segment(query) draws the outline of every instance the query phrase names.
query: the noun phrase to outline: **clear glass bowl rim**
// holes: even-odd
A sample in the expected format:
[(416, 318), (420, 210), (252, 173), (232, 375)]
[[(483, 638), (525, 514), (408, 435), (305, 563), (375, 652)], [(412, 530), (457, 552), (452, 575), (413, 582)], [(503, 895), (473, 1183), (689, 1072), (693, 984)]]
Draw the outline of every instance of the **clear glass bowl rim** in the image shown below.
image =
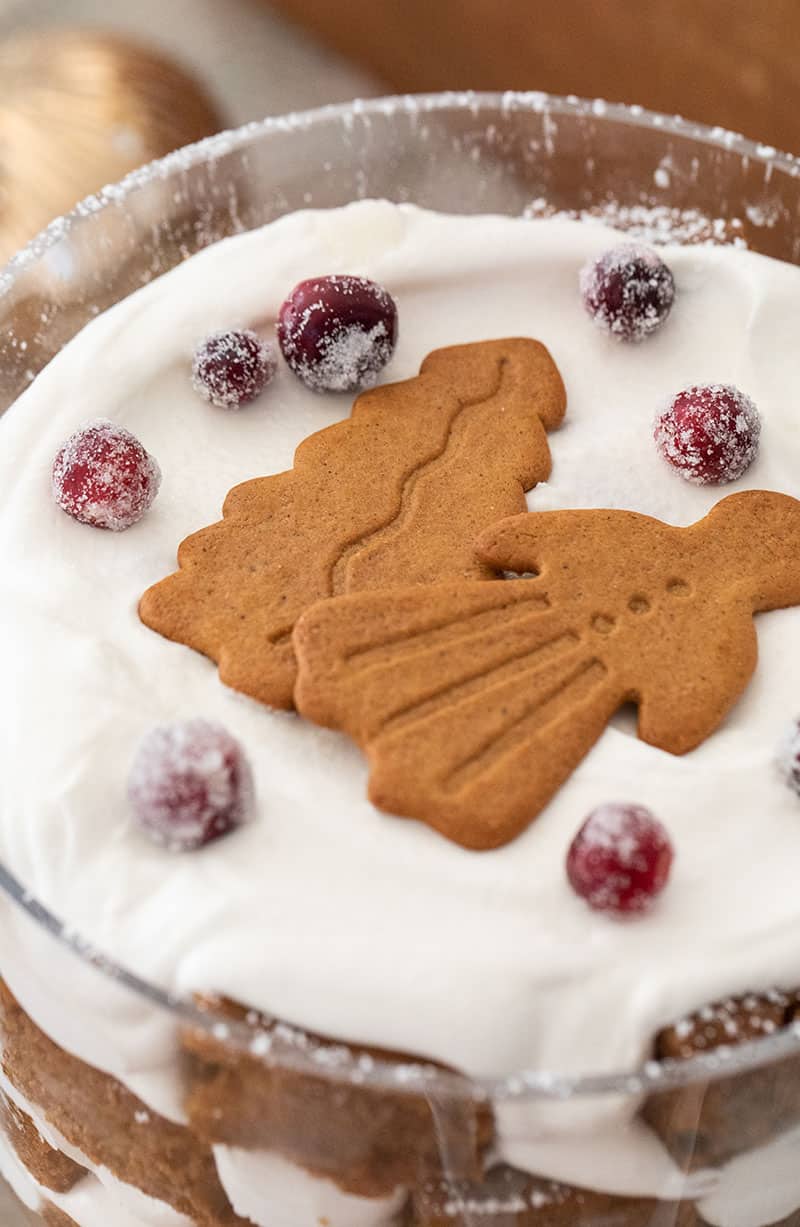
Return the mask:
[[(424, 115), (451, 110), (468, 112), (477, 117), (528, 111), (555, 116), (582, 117), (638, 128), (655, 128), (667, 135), (696, 142), (761, 163), (793, 178), (800, 177), (800, 158), (728, 130), (630, 105), (534, 91), (448, 91), (436, 93), (388, 96), (320, 107), (255, 121), (195, 143), (148, 164), (79, 203), (70, 213), (53, 221), (14, 256), (0, 273), (0, 308), (19, 278), (86, 219), (120, 202), (149, 183), (237, 151), (274, 133), (301, 132), (331, 121), (350, 126), (355, 119), (396, 114)], [(498, 1102), (529, 1099), (570, 1100), (585, 1096), (637, 1097), (690, 1084), (729, 1077), (800, 1054), (800, 1022), (759, 1039), (683, 1060), (651, 1060), (633, 1071), (577, 1075), (530, 1069), (498, 1076), (469, 1077), (432, 1065), (373, 1059), (367, 1070), (343, 1040), (332, 1062), (329, 1050), (291, 1041), (262, 1061), (364, 1086), (404, 1089), (435, 1098)], [(0, 891), (59, 943), (98, 971), (159, 1009), (171, 1012), (177, 1025), (214, 1031), (224, 1024), (226, 1042), (251, 1052), (252, 1028), (198, 1008), (192, 1001), (172, 995), (113, 961), (72, 930), (38, 900), (0, 862)]]

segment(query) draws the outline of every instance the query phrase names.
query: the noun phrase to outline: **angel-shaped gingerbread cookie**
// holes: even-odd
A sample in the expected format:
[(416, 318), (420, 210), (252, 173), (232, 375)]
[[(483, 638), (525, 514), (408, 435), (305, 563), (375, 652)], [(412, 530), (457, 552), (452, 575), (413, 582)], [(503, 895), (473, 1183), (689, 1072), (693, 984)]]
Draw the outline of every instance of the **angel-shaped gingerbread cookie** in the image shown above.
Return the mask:
[(560, 425), (566, 406), (561, 375), (545, 347), (532, 339), (518, 338), (453, 346), (430, 353), (413, 379), (372, 389), (356, 398), (351, 417), (305, 439), (297, 449), (292, 471), (248, 481), (232, 490), (225, 501), (223, 520), (192, 535), (179, 546), (179, 570), (149, 589), (139, 602), (142, 621), (166, 637), (190, 646), (217, 661), (223, 682), (275, 707), (291, 707), (296, 672), (291, 637), (294, 623), (305, 608), (324, 597), (361, 589), (430, 582), (447, 577), (491, 577), (491, 571), (471, 550), (476, 536), (499, 518), (525, 510), (524, 492), (549, 475), (551, 464), (546, 432)]
[(630, 700), (638, 705), (640, 739), (678, 755), (693, 749), (717, 728), (748, 682), (758, 659), (753, 613), (800, 603), (800, 501), (780, 494), (752, 490), (722, 499), (705, 519), (685, 529), (632, 512), (597, 510), (524, 514), (501, 522), (480, 537), (477, 556), (499, 574), (528, 575), (495, 582), (464, 582), (354, 594), (318, 604), (301, 618), (293, 635), (299, 670), (295, 701), (300, 712), (315, 722), (345, 731), (366, 750), (371, 765), (370, 797), (382, 810), (423, 820), (465, 848), (488, 849), (509, 842), (535, 818), (601, 735), (614, 711)]

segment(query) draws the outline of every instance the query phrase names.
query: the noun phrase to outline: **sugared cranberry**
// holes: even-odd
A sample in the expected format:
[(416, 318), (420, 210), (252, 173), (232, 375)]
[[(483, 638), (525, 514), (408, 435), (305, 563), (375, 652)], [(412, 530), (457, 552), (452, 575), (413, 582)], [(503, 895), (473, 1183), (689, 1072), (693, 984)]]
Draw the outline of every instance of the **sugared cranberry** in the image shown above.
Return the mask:
[(588, 262), (580, 271), (580, 288), (586, 309), (596, 324), (615, 337), (627, 341), (640, 341), (652, 333), (666, 320), (674, 301), (675, 287), (672, 272), (654, 250), (637, 244), (623, 244), (606, 252), (597, 260)]
[(643, 805), (608, 803), (600, 806), (591, 813), (571, 844), (567, 858), (567, 876), (575, 891), (594, 909), (621, 915), (645, 912), (666, 884), (674, 855), (666, 829)]
[(392, 357), (397, 337), (397, 311), (395, 301), (383, 287), (362, 276), (332, 275), (304, 281), (298, 284), (280, 308), (277, 330), (279, 344), (289, 367), (313, 391), (345, 391), (373, 385), (382, 369)]
[(128, 786), (129, 797), (137, 821), (150, 837), (173, 851), (193, 850), (231, 831), (250, 817), (255, 799), (252, 772), (241, 745), (220, 725), (201, 719), (154, 728), (142, 742), (131, 769)]
[(195, 389), (203, 398), (218, 407), (235, 409), (255, 399), (274, 376), (277, 368), (277, 360), (273, 347), (251, 330), (231, 330), (212, 333), (196, 348), (192, 369), (192, 382)]
[(761, 423), (758, 411), (750, 398), (734, 387), (725, 385), (690, 386), (675, 396), (665, 410), (657, 417), (654, 435), (659, 452), (687, 480), (699, 485), (731, 482), (742, 476), (754, 460), (758, 450)]
[(780, 748), (779, 761), (780, 768), (788, 783), (800, 795), (800, 719), (795, 719), (786, 734), (783, 743)]
[(127, 529), (141, 518), (154, 501), (161, 483), (161, 471), (156, 461), (128, 430), (102, 418), (78, 430), (61, 447), (54, 462), (52, 472), (52, 489), (55, 500), (65, 512), (80, 522), (114, 531)]

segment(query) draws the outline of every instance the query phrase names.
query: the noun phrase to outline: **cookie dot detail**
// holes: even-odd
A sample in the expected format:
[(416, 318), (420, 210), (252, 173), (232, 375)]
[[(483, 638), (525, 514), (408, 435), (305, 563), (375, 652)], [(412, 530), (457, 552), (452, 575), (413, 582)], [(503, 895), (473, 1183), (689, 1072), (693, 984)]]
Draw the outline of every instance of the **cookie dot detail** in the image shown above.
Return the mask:
[(154, 728), (140, 745), (128, 779), (128, 795), (136, 822), (154, 841), (173, 851), (189, 851), (200, 847), (228, 833), (248, 820), (254, 808), (254, 787), (251, 767), (240, 744), (219, 724), (201, 719)]
[(397, 340), (397, 307), (391, 295), (381, 286), (367, 278), (347, 275), (333, 275), (304, 281), (298, 284), (280, 308), (277, 331), (279, 345), (289, 367), (309, 389), (317, 392), (332, 391), (342, 392), (373, 385), (382, 369), (391, 359)]
[(100, 419), (78, 430), (63, 444), (54, 461), (51, 478), (53, 496), (58, 506), (75, 520), (95, 527), (122, 532), (140, 520), (153, 503), (161, 484), (161, 472), (158, 464), (131, 432), (113, 422)]
[(568, 879), (576, 893), (594, 909), (617, 915), (640, 914), (646, 912), (667, 884), (673, 858), (673, 851), (667, 831), (651, 812), (642, 805), (607, 803), (592, 811), (569, 847), (566, 865)]
[(761, 427), (760, 415), (753, 401), (737, 388), (730, 385), (693, 385), (678, 393), (656, 420), (654, 435), (657, 448), (664, 459), (686, 480), (699, 485), (729, 483), (741, 477), (753, 462), (758, 452)]
[(202, 398), (219, 408), (236, 409), (254, 400), (273, 378), (277, 368), (277, 359), (274, 348), (251, 330), (230, 330), (215, 332), (206, 338), (195, 350), (192, 368), (192, 385)]
[(675, 296), (675, 285), (671, 270), (653, 249), (637, 244), (625, 243), (607, 251), (597, 259), (586, 264), (578, 276), (584, 307), (596, 325), (619, 340), (637, 342), (643, 340), (661, 326), (669, 315)]
[(615, 628), (616, 624), (616, 619), (609, 615), (601, 614), (594, 614), (591, 620), (591, 626), (594, 631), (604, 636), (611, 634)]

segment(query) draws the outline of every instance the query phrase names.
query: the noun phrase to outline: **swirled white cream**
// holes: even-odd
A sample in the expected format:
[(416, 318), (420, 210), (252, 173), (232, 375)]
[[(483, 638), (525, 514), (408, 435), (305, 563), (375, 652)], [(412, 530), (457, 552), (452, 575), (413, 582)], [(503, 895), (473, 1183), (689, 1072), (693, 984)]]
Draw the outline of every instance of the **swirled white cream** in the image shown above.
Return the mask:
[[(583, 312), (576, 285), (579, 266), (619, 238), (611, 231), (571, 222), (448, 217), (367, 201), (338, 211), (302, 213), (213, 247), (129, 298), (85, 328), (0, 421), (0, 679), (0, 856), (34, 893), (108, 954), (171, 990), (214, 989), (327, 1034), (426, 1054), (480, 1075), (523, 1069), (601, 1072), (635, 1066), (660, 1025), (705, 1002), (734, 991), (800, 984), (800, 799), (786, 787), (772, 761), (785, 726), (800, 709), (800, 608), (758, 618), (760, 661), (755, 678), (721, 730), (681, 760), (638, 742), (627, 719), (617, 720), (539, 819), (512, 844), (491, 853), (467, 853), (419, 824), (378, 813), (365, 800), (366, 766), (351, 742), (225, 690), (208, 660), (145, 629), (135, 613), (141, 592), (173, 569), (180, 539), (218, 518), (224, 495), (238, 481), (288, 468), (299, 440), (349, 413), (350, 397), (312, 395), (283, 366), (273, 387), (238, 415), (208, 407), (190, 388), (189, 367), (193, 344), (212, 329), (257, 321), (269, 331), (285, 293), (301, 278), (334, 271), (368, 274), (388, 287), (400, 306), (400, 342), (385, 379), (408, 378), (437, 345), (528, 334), (550, 347), (569, 392), (566, 424), (552, 436), (553, 478), (528, 497), (531, 509), (601, 506), (636, 509), (684, 525), (702, 516), (723, 493), (754, 486), (800, 495), (800, 359), (800, 269), (730, 248), (666, 248), (679, 291), (672, 315), (660, 332), (640, 346), (620, 345), (597, 330)], [(170, 1021), (47, 943), (10, 915), (0, 935), (0, 967), (27, 1010), (59, 1043), (120, 1077), (156, 1108), (180, 1119)], [(154, 724), (199, 715), (219, 719), (244, 743), (255, 771), (260, 806), (254, 823), (198, 853), (171, 856), (132, 826), (125, 799), (126, 773), (139, 740)], [(670, 829), (677, 853), (671, 883), (651, 916), (626, 924), (592, 912), (571, 892), (563, 872), (566, 848), (587, 811), (604, 800), (630, 798), (650, 806)], [(165, 475), (159, 500), (141, 523), (117, 536), (71, 521), (51, 501), (48, 470), (59, 445), (77, 426), (99, 415), (125, 424), (157, 458)], [(764, 420), (760, 456), (746, 476), (726, 491), (689, 486), (657, 456), (651, 436), (655, 408), (682, 385), (707, 381), (734, 383), (755, 399)], [(563, 1179), (623, 1191), (660, 1192), (675, 1175), (665, 1158), (637, 1170), (638, 1134), (620, 1127), (635, 1105), (584, 1100), (564, 1115), (543, 1104), (499, 1120), (518, 1159), (527, 1145)], [(592, 1159), (614, 1135), (625, 1162)]]

